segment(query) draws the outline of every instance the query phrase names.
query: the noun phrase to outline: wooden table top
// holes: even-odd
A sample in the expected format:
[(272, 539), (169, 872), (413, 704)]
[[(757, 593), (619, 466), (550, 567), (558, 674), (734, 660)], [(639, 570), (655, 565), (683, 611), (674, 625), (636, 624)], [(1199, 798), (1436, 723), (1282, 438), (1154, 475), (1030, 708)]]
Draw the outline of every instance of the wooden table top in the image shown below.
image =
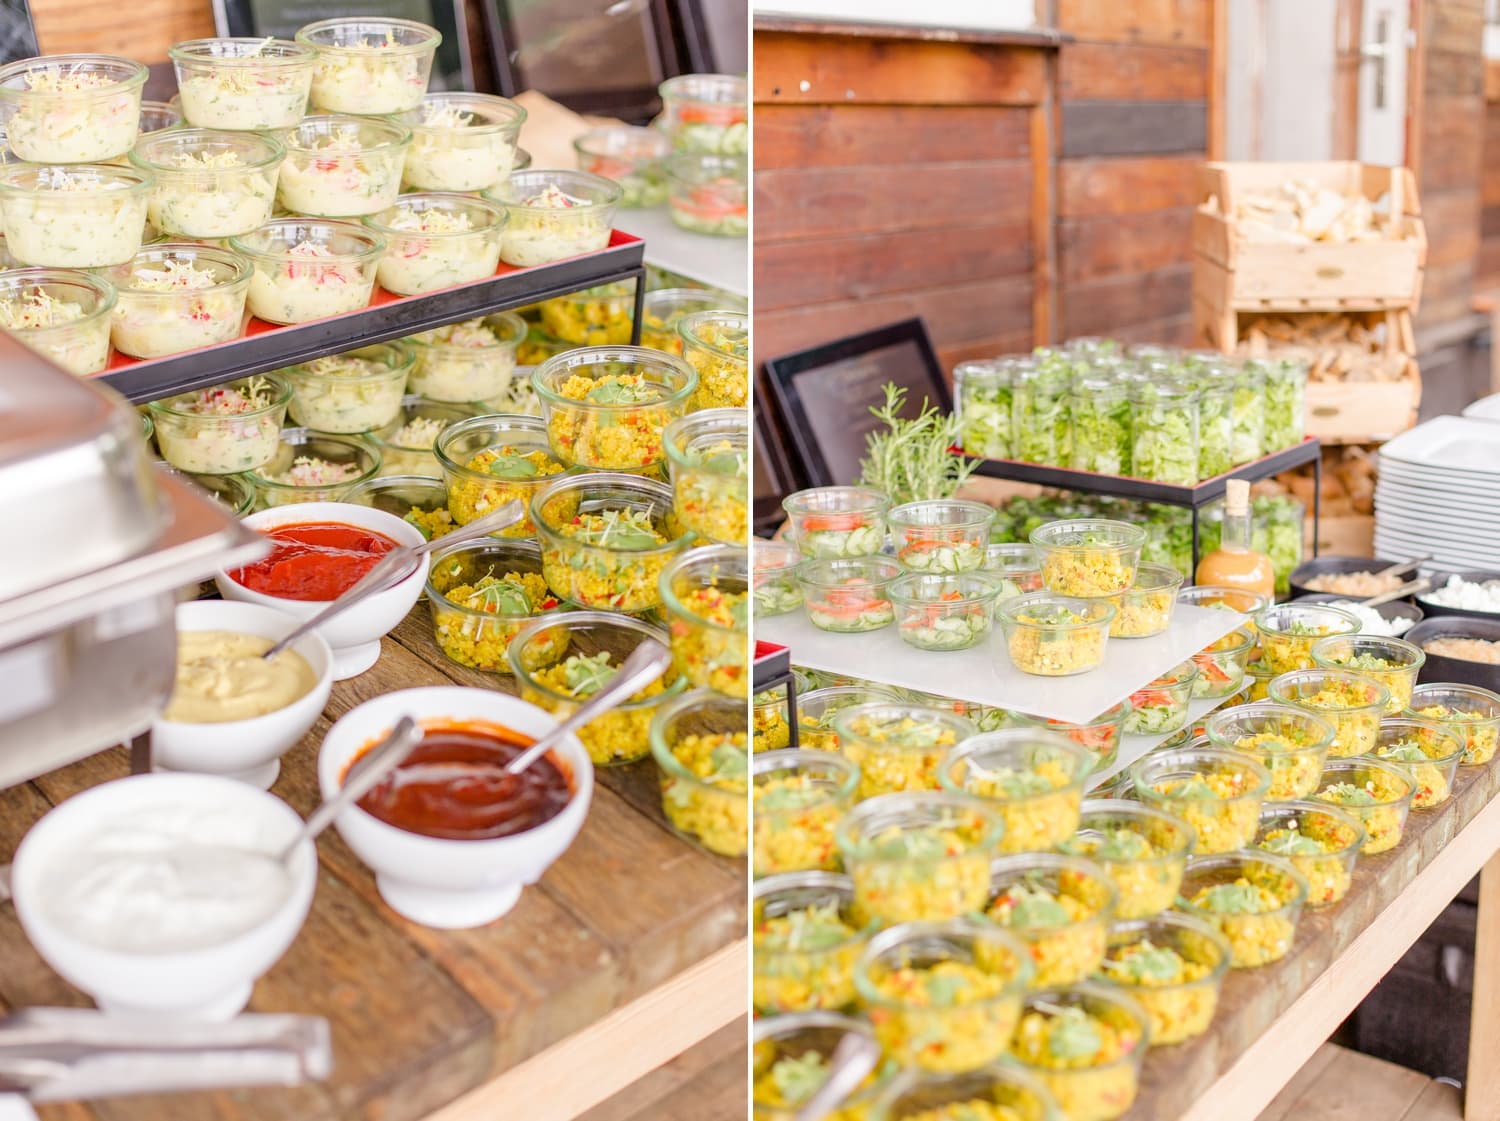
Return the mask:
[[(745, 935), (747, 886), (745, 862), (713, 857), (670, 831), (662, 814), (656, 766), (649, 759), (631, 766), (599, 770), (589, 819), (572, 847), (502, 920), (482, 929), (453, 932), (426, 929), (400, 918), (379, 899), (373, 875), (331, 829), (319, 839), (320, 877), (308, 922), (286, 955), (255, 988), (249, 1011), (305, 1013), (327, 1017), (332, 1029), (336, 1068), (328, 1082), (291, 1089), (259, 1089), (125, 1099), (39, 1108), (43, 1121), (353, 1121), (414, 1121), (598, 1020)], [(421, 603), (383, 644), (382, 658), (368, 673), (335, 685), (326, 711), (304, 742), (286, 754), (274, 792), (305, 816), (317, 804), (316, 751), (329, 724), (362, 701), (402, 688), (453, 683), (514, 691), (511, 679), (470, 671), (449, 662), (434, 645), (427, 604)], [(115, 749), (0, 793), (0, 849), (9, 860), (26, 829), (51, 806), (83, 789), (128, 773), (127, 752)], [(10, 906), (0, 908), (0, 1005), (87, 1006), (88, 999), (57, 976), (30, 947)]]
[[(1425, 871), (1443, 862), (1445, 848), (1485, 810), (1500, 787), (1499, 759), (1485, 767), (1460, 767), (1452, 797), (1437, 809), (1410, 813), (1400, 844), (1388, 853), (1358, 858), (1349, 894), (1337, 906), (1303, 911), (1291, 952), (1278, 962), (1254, 969), (1231, 970), (1226, 979), (1213, 1025), (1205, 1035), (1181, 1044), (1149, 1050), (1144, 1065), (1139, 1097), (1122, 1121), (1160, 1121), (1187, 1116), (1199, 1117), (1254, 1116), (1259, 1108), (1240, 1110), (1231, 1103), (1205, 1098), (1251, 1046), (1278, 1027), (1278, 1020), (1315, 984), (1328, 994), (1346, 953), (1362, 935), (1383, 924), (1408, 926), (1397, 912), (1415, 901), (1396, 899)], [(1304, 1050), (1299, 1045), (1260, 1071), (1237, 1071), (1238, 1076), (1267, 1082), (1267, 1101), (1315, 1051), (1316, 1043)], [(1443, 898), (1420, 901), (1435, 914), (1480, 866), (1489, 853), (1469, 852), (1475, 846), (1465, 842), (1450, 849), (1451, 858), (1474, 866), (1455, 879)], [(1382, 947), (1396, 957), (1405, 946)], [(1413, 927), (1412, 939), (1427, 925), (1424, 920)]]

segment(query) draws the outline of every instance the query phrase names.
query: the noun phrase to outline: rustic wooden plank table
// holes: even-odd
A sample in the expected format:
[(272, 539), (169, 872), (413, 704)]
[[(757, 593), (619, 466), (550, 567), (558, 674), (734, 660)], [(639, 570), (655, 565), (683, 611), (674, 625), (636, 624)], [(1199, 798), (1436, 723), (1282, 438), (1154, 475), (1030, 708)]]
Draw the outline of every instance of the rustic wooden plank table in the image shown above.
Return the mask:
[(1500, 799), (1500, 764), (1460, 769), (1453, 797), (1436, 810), (1410, 814), (1401, 844), (1389, 853), (1359, 859), (1350, 892), (1339, 906), (1303, 912), (1292, 951), (1281, 961), (1258, 969), (1230, 971), (1212, 1029), (1196, 1040), (1147, 1052), (1138, 1100), (1124, 1121), (1253, 1121), (1472, 877), (1482, 871), (1469, 1076), (1465, 1107), (1466, 1121), (1500, 1121), (1500, 1073), (1493, 1059), (1500, 1042), (1500, 1011), (1496, 998), (1500, 976)]
[[(448, 932), (423, 928), (398, 917), (378, 897), (373, 876), (331, 829), (319, 840), (320, 878), (308, 923), (285, 957), (255, 988), (251, 1011), (297, 1011), (327, 1017), (333, 1029), (336, 1068), (327, 1083), (290, 1089), (262, 1089), (114, 1100), (41, 1108), (42, 1121), (418, 1121), (492, 1121), (504, 1117), (559, 1121), (572, 1118), (745, 1013), (748, 988), (745, 863), (712, 856), (672, 833), (661, 813), (656, 766), (650, 761), (600, 771), (588, 822), (569, 851), (504, 919), (480, 930)], [(510, 690), (511, 680), (455, 667), (434, 647), (427, 605), (422, 602), (384, 644), (381, 659), (370, 672), (335, 686), (325, 714), (302, 744), (285, 755), (274, 791), (304, 815), (317, 803), (316, 752), (328, 725), (360, 702), (397, 689), (454, 683)], [(81, 790), (128, 773), (127, 752), (118, 748), (0, 793), (0, 850), (8, 860), (25, 831), (50, 806)], [(29, 946), (11, 907), (0, 908), (0, 1002), (6, 1006), (87, 1005), (87, 999), (55, 975)]]

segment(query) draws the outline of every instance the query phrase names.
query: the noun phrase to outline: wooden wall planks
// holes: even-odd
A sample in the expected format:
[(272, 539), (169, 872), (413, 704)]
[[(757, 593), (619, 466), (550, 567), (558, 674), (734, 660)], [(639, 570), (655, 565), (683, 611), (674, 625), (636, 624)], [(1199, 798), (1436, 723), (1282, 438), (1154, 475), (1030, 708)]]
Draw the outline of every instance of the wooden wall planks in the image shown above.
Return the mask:
[(1480, 244), (1474, 280), (1475, 291), (1492, 291), (1500, 288), (1500, 61), (1487, 61), (1484, 70), (1484, 88), (1485, 98), (1481, 144), (1481, 168), (1479, 184), (1481, 213), (1480, 222)]
[(756, 154), (755, 217), (756, 352), (763, 359), (919, 314), (926, 320), (945, 365), (971, 354), (1030, 348), (1036, 274), (1047, 247), (1038, 248), (1034, 208), (1038, 174), (1046, 173), (1045, 133), (1040, 151), (1035, 137), (1036, 109), (1051, 89), (1046, 50), (1031, 46), (775, 31), (757, 33), (755, 41)]
[(1207, 140), (1207, 101), (1089, 101), (1064, 103), (1062, 107), (1062, 158), (1113, 156), (1170, 155), (1205, 152)]
[(1168, 44), (1208, 48), (1212, 38), (1212, 5), (1201, 0), (1067, 0), (1056, 0), (1057, 28), (1081, 39), (1096, 42)]
[(1166, 100), (1190, 101), (1207, 99), (1208, 93), (1208, 76), (1201, 49), (1189, 47), (1078, 42), (1063, 45), (1059, 62), (1059, 95), (1065, 101), (1088, 100), (1122, 100), (1133, 101)]
[(212, 6), (201, 0), (138, 0), (125, 6), (110, 0), (32, 0), (31, 5), (41, 50), (45, 53), (97, 52), (123, 55), (151, 65), (167, 61), (167, 49), (178, 41), (214, 35)]

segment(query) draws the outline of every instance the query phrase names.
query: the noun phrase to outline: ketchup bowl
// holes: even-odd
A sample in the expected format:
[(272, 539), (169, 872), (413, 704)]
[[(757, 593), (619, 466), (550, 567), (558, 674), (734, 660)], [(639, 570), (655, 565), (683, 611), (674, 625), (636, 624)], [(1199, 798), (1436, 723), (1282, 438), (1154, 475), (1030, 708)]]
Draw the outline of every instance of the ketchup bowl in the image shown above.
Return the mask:
[[(375, 872), (381, 898), (402, 916), (425, 926), (446, 929), (474, 928), (499, 919), (513, 908), (526, 885), (535, 883), (572, 843), (587, 816), (593, 788), (593, 769), (583, 743), (571, 735), (519, 777), (501, 779), (496, 771), (559, 722), (545, 711), (506, 694), (464, 687), (427, 687), (391, 692), (359, 705), (337, 721), (324, 738), (318, 761), (319, 784), (325, 800), (338, 790), (350, 765), (408, 714), (424, 729), (424, 739), (393, 775), (336, 818), (335, 827), (352, 850)], [(465, 787), (457, 796), (445, 786), (459, 782)]]
[[(304, 620), (314, 615), (354, 583), (394, 544), (416, 547), (426, 542), (420, 530), (401, 518), (379, 509), (347, 503), (317, 502), (274, 507), (245, 517), (243, 524), (258, 531), (308, 534), (310, 527), (329, 527), (329, 544), (317, 556), (293, 558), (284, 555), (292, 543), (279, 544), (270, 557), (245, 568), (219, 572), (214, 580), (223, 598), (276, 608)], [(415, 565), (412, 572), (397, 583), (369, 597), (317, 628), (334, 652), (333, 680), (342, 680), (359, 675), (373, 666), (380, 654), (380, 641), (408, 614), (422, 592), (428, 570), (425, 556)], [(282, 595), (248, 586), (243, 580), (251, 580), (264, 589), (274, 588)], [(341, 536), (332, 531), (341, 528), (350, 532)], [(388, 543), (373, 551), (382, 539)]]
[(243, 783), (217, 776), (190, 774), (143, 774), (103, 783), (67, 799), (43, 816), (24, 836), (15, 856), (11, 881), (16, 911), (28, 939), (52, 968), (109, 1012), (218, 1021), (233, 1018), (247, 1005), (254, 981), (269, 970), (293, 942), (309, 911), (317, 883), (317, 849), (304, 840), (284, 869), (274, 856), (294, 838), (303, 820), (281, 799)]
[[(334, 653), (321, 635), (314, 631), (297, 640), (288, 650), (303, 659), (315, 678), (310, 690), (281, 707), (246, 719), (191, 722), (158, 716), (151, 730), (152, 765), (155, 770), (218, 774), (268, 790), (280, 772), (279, 756), (299, 742), (317, 720), (327, 702), (334, 674)], [(282, 609), (241, 602), (202, 600), (179, 604), (176, 609), (177, 632), (225, 632), (277, 641), (301, 624), (301, 618)]]

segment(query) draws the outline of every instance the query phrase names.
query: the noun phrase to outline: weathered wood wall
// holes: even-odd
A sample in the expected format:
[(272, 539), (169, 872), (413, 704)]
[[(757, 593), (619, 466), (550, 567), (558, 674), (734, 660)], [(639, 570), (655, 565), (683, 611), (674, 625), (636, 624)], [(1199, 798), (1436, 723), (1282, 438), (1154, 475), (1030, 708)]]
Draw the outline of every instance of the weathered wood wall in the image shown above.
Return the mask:
[(1476, 291), (1500, 289), (1500, 61), (1486, 62), (1484, 84), (1485, 97), (1482, 154), (1481, 197), (1481, 240), (1474, 281)]
[(41, 50), (45, 53), (91, 52), (120, 54), (150, 65), (167, 62), (167, 50), (175, 42), (214, 35), (212, 5), (206, 0), (132, 0), (124, 5), (116, 0), (30, 0)]
[(1027, 348), (1032, 344), (1034, 276), (1038, 257), (1032, 222), (1038, 165), (1035, 133), (1048, 87), (1048, 57), (1041, 49), (960, 42), (934, 42), (758, 31), (755, 40), (755, 278), (757, 351), (769, 357), (918, 314), (926, 319), (947, 364), (963, 357)]
[(1409, 158), (1417, 169), (1429, 249), (1418, 326), (1425, 327), (1463, 318), (1471, 312), (1480, 241), (1486, 107), (1484, 98), (1483, 29), (1483, 0), (1426, 0), (1417, 7), (1421, 18), (1415, 80), (1410, 82), (1414, 122), (1410, 133)]
[(1058, 80), (1060, 111), (1057, 207), (1059, 337), (1102, 334), (1141, 340), (1187, 343), (1191, 340), (1191, 216), (1196, 201), (1194, 169), (1207, 155), (1213, 6), (1210, 0), (1058, 0), (1057, 27), (1074, 39), (1060, 49)]

